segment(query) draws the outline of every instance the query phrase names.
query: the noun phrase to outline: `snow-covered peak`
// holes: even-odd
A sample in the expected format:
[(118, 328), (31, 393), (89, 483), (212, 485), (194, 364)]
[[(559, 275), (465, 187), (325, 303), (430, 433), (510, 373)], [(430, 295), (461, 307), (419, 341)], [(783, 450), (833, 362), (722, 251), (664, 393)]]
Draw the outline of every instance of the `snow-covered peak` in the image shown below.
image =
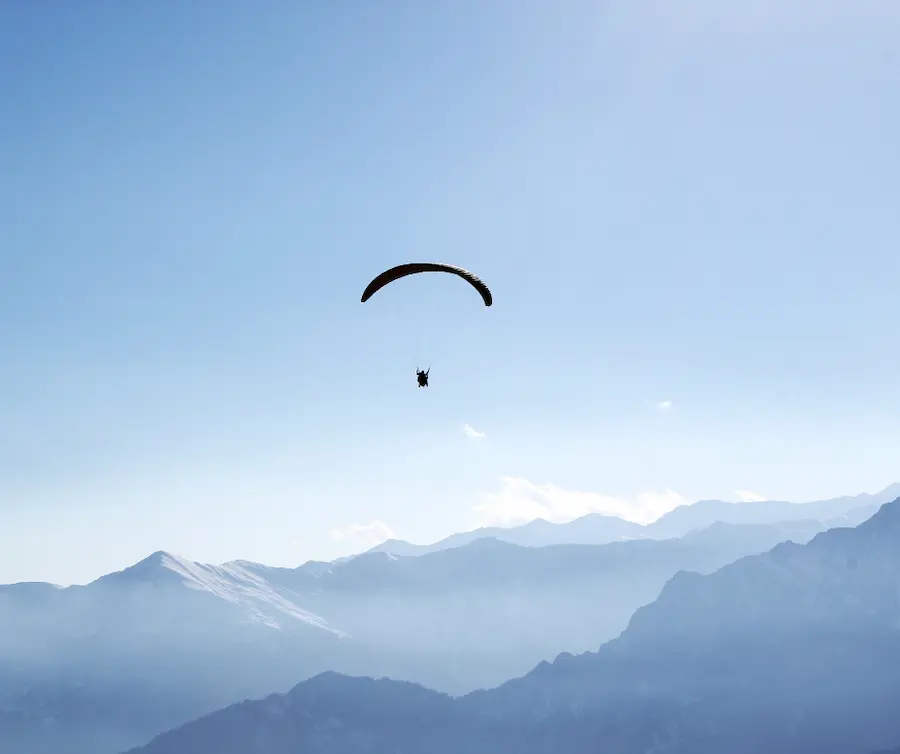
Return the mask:
[(122, 570), (104, 575), (92, 582), (88, 586), (103, 584), (133, 584), (154, 582), (158, 583), (172, 576), (179, 577), (190, 570), (190, 562), (175, 554), (163, 551), (157, 551), (138, 562)]
[(259, 567), (248, 562), (237, 561), (218, 566), (194, 562), (173, 553), (158, 551), (130, 567), (101, 577), (86, 587), (93, 590), (114, 589), (118, 592), (123, 590), (131, 592), (145, 588), (164, 590), (181, 588), (210, 595), (239, 608), (245, 619), (277, 629), (285, 629), (301, 623), (314, 626), (341, 637), (346, 634), (329, 627), (325, 620), (300, 606), (296, 596), (267, 581)]

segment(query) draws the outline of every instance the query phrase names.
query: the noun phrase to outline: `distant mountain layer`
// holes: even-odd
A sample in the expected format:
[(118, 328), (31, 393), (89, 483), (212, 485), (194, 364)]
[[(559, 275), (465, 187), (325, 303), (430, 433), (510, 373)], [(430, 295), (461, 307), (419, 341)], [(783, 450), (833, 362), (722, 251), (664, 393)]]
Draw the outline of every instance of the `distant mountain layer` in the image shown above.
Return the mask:
[(464, 545), (481, 538), (492, 537), (506, 542), (527, 546), (543, 546), (557, 544), (602, 544), (627, 539), (663, 539), (681, 537), (693, 530), (706, 527), (716, 522), (740, 524), (765, 524), (806, 519), (828, 522), (828, 526), (854, 526), (870, 517), (881, 505), (900, 497), (900, 483), (896, 483), (875, 494), (866, 493), (807, 503), (773, 501), (734, 503), (714, 500), (702, 501), (678, 507), (651, 524), (643, 525), (612, 516), (589, 514), (568, 523), (558, 524), (539, 519), (518, 527), (490, 527), (454, 534), (432, 545), (416, 545), (400, 540), (391, 539), (369, 550), (407, 556), (420, 555)]
[(892, 749), (900, 739), (897, 701), (900, 697), (900, 503), (898, 499), (858, 526), (823, 531), (806, 544), (784, 543), (763, 554), (745, 557), (710, 574), (679, 573), (665, 587), (656, 601), (637, 611), (623, 634), (591, 654), (564, 654), (499, 687), (455, 699), (412, 684), (322, 674), (283, 694), (230, 707), (160, 736), (134, 754), (193, 754), (202, 750), (224, 754), (360, 754), (364, 752), (506, 754), (594, 754), (601, 751), (616, 754), (759, 754), (850, 754)]

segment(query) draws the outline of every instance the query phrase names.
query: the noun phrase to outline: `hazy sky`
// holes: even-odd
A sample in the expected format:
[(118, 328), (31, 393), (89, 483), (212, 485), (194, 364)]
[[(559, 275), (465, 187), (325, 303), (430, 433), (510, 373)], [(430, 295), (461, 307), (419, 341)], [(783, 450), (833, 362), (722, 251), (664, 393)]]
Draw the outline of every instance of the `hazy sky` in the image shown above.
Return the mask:
[[(0, 6), (0, 579), (81, 582), (164, 549), (207, 563), (242, 558), (283, 565), (347, 555), (392, 534), (422, 543), (483, 523), (516, 523), (538, 515), (562, 521), (598, 508), (646, 521), (684, 500), (753, 497), (805, 500), (879, 489), (900, 478), (900, 96), (900, 4), (895, 0), (682, 0), (465, 0), (130, 2), (8, 0)], [(400, 281), (363, 305), (358, 299), (369, 278), (395, 263), (421, 259), (461, 263), (488, 281), (496, 301), (489, 310), (462, 280), (435, 275)], [(413, 369), (431, 364), (431, 388), (417, 389)]]

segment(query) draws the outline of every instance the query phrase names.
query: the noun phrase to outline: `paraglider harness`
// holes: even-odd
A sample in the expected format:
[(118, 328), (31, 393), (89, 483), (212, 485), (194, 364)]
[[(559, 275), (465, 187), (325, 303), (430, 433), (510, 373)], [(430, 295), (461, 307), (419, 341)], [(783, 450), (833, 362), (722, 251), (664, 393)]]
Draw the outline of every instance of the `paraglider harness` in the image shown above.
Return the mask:
[(430, 370), (430, 366), (429, 369), (425, 371), (418, 370), (418, 367), (416, 372), (418, 384), (419, 387), (428, 387), (428, 377)]

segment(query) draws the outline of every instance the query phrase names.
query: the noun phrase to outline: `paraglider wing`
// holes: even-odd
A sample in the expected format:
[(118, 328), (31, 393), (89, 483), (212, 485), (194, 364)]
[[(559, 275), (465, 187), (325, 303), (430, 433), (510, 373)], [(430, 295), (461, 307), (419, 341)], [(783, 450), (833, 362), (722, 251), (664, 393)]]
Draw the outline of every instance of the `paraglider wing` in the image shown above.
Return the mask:
[(381, 288), (398, 279), (409, 275), (427, 272), (443, 272), (456, 275), (470, 283), (480, 294), (486, 306), (492, 306), (492, 296), (491, 292), (485, 283), (472, 273), (461, 267), (441, 263), (421, 262), (403, 264), (392, 268), (380, 274), (369, 283), (362, 295), (361, 302), (365, 302)]

